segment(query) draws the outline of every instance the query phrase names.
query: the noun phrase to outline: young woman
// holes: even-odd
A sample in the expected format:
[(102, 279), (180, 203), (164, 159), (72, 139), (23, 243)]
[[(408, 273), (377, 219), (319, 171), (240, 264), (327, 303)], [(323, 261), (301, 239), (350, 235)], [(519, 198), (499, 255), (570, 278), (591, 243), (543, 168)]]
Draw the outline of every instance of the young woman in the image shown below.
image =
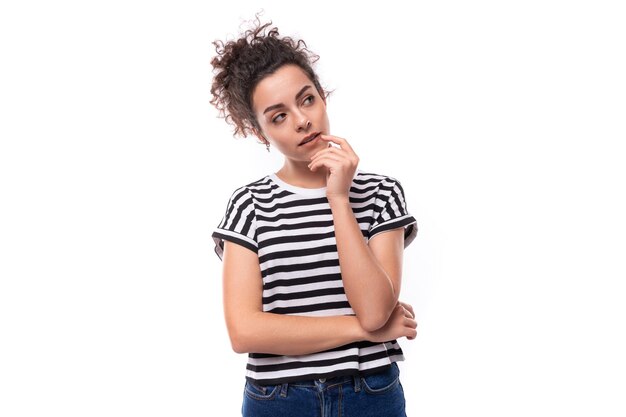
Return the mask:
[(249, 353), (242, 411), (244, 416), (360, 416), (405, 416), (405, 400), (396, 362), (405, 359), (396, 338), (415, 339), (417, 325), (411, 305), (398, 301), (401, 283), (403, 250), (417, 235), (416, 221), (407, 211), (404, 193), (399, 181), (388, 176), (357, 170), (359, 159), (348, 140), (331, 134), (326, 108), (328, 98), (311, 66), (313, 56), (303, 42), (280, 36), (276, 27), (265, 33), (271, 23), (259, 24), (234, 42), (214, 42), (218, 54), (212, 61), (214, 72), (211, 101), (239, 135), (253, 134), (269, 149), (273, 147), (284, 155), (284, 164), (280, 170), (236, 189), (227, 204), (225, 215), (213, 233), (216, 254), (223, 260), (223, 297), (226, 323), (233, 350)]

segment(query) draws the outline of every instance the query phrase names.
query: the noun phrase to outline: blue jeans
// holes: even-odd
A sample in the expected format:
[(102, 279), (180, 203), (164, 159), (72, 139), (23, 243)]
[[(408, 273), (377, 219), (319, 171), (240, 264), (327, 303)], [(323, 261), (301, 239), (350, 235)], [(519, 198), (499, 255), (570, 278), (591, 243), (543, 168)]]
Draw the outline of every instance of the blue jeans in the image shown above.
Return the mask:
[(399, 379), (399, 369), (396, 363), (392, 363), (388, 369), (382, 372), (366, 376), (349, 376), (332, 378), (325, 380), (320, 379), (274, 385), (261, 386), (246, 380), (242, 410), (243, 417), (400, 417), (406, 417), (404, 392)]

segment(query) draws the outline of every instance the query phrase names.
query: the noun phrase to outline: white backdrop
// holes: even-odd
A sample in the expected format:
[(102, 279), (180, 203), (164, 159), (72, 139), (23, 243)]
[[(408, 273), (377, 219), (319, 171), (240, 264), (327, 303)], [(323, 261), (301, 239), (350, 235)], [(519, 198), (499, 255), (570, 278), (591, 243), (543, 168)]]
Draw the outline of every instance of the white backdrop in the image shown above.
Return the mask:
[(3, 2), (0, 8), (0, 416), (239, 416), (246, 356), (231, 351), (222, 317), (221, 268), (210, 237), (234, 188), (280, 169), (281, 158), (250, 139), (236, 140), (210, 103), (212, 40), (234, 38), (262, 8), (264, 21), (272, 20), (284, 35), (301, 38), (321, 57), (316, 66), (323, 84), (334, 91), (328, 103), (332, 134), (349, 139), (361, 159), (361, 169), (393, 175), (403, 183), (410, 212), (418, 219), (418, 237), (405, 253), (403, 299), (415, 305), (419, 324), (417, 340), (401, 342), (408, 360), (400, 364), (409, 416), (623, 416), (626, 412), (625, 264), (626, 234), (624, 187), (626, 75), (624, 10), (617, 1), (419, 2), (409, 8), (403, 3), (277, 2), (147, 2), (130, 0), (101, 2)]

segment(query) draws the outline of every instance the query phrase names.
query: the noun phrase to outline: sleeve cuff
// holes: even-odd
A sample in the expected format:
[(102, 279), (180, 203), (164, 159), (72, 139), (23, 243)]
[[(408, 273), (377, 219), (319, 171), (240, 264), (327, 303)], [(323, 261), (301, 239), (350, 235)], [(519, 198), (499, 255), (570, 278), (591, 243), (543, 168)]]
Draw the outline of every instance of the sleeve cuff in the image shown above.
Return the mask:
[(224, 245), (224, 241), (230, 241), (238, 244), (247, 248), (255, 253), (258, 253), (258, 250), (256, 242), (248, 237), (232, 231), (223, 229), (219, 229), (212, 233), (212, 237), (215, 243), (215, 252), (221, 261), (223, 259)]
[(368, 240), (372, 239), (376, 235), (383, 232), (401, 227), (404, 227), (404, 245), (405, 249), (415, 238), (418, 230), (416, 219), (412, 215), (409, 214), (391, 219), (377, 225), (370, 230)]

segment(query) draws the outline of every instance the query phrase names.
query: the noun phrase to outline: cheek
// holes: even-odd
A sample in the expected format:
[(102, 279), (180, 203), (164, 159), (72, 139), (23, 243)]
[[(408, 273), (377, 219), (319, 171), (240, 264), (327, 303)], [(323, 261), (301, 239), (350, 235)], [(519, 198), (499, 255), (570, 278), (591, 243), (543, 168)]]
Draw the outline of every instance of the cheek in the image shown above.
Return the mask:
[(323, 121), (326, 125), (329, 125), (329, 120), (327, 112), (323, 111), (321, 117)]
[(328, 119), (328, 115), (326, 109), (326, 108), (322, 103), (317, 110), (317, 116), (326, 120)]

